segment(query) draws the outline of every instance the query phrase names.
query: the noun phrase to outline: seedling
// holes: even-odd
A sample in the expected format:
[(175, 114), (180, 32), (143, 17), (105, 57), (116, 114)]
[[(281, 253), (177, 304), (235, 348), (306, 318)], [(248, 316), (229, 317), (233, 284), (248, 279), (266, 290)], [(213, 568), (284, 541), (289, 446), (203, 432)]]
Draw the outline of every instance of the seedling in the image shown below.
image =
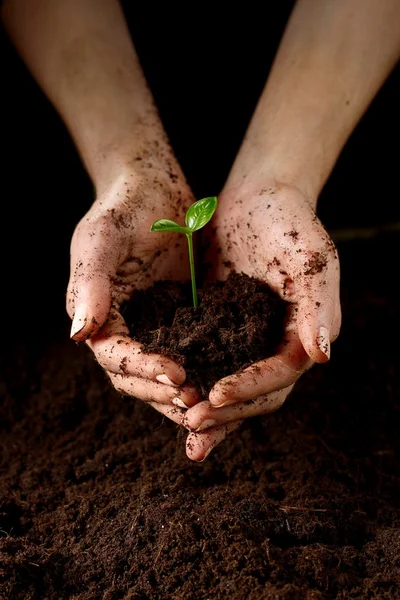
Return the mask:
[(167, 219), (161, 219), (154, 222), (150, 230), (152, 232), (171, 232), (184, 233), (187, 238), (188, 244), (190, 268), (194, 308), (198, 306), (197, 290), (196, 286), (195, 271), (193, 248), (193, 233), (204, 227), (211, 219), (217, 207), (217, 197), (209, 197), (199, 200), (190, 206), (186, 214), (185, 221), (186, 226), (182, 226), (171, 220)]

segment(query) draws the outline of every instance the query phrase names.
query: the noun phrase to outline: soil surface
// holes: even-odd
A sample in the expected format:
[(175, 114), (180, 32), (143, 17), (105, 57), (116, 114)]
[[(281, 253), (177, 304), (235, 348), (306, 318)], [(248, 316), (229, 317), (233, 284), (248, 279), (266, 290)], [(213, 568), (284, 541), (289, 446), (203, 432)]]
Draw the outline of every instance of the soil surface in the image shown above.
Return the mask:
[(187, 376), (187, 383), (198, 387), (206, 399), (215, 382), (260, 360), (273, 355), (275, 348), (282, 339), (286, 304), (264, 283), (244, 274), (232, 272), (226, 281), (210, 284), (203, 290), (198, 290), (199, 307), (193, 308), (191, 283), (160, 282), (147, 290), (137, 290), (123, 312), (132, 337), (143, 343), (145, 351), (169, 356), (184, 366)]
[[(77, 346), (68, 339), (69, 324), (62, 314), (59, 328), (46, 337), (39, 326), (10, 337), (3, 332), (0, 365), (0, 600), (197, 600), (400, 599), (400, 399), (399, 304), (393, 277), (400, 240), (398, 236), (339, 245), (341, 255), (344, 325), (328, 364), (314, 367), (299, 382), (283, 407), (271, 416), (250, 420), (216, 449), (204, 463), (193, 464), (184, 456), (184, 432), (141, 402), (118, 396), (86, 347)], [(25, 323), (34, 322), (27, 309)]]

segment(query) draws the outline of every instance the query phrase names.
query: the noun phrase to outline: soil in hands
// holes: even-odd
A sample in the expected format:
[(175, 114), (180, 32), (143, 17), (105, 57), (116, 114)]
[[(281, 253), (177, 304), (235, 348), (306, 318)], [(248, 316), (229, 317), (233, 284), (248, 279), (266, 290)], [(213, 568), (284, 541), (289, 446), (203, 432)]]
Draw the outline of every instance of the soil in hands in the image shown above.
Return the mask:
[(205, 398), (216, 381), (273, 354), (283, 335), (283, 327), (287, 304), (266, 284), (244, 274), (232, 272), (226, 281), (210, 284), (199, 292), (199, 307), (193, 308), (191, 283), (159, 282), (150, 289), (136, 291), (124, 310), (124, 315), (133, 338), (143, 343), (145, 351), (171, 357), (184, 366), (187, 374), (187, 382), (197, 386)]

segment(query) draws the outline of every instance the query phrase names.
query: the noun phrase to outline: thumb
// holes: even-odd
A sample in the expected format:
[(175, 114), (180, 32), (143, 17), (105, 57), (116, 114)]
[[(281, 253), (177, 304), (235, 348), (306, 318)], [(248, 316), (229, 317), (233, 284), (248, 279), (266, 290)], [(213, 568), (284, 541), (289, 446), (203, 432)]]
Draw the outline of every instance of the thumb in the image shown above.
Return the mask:
[(67, 311), (72, 319), (71, 338), (78, 342), (85, 341), (100, 329), (107, 319), (111, 307), (112, 297), (112, 283), (120, 260), (118, 245), (105, 238), (104, 229), (98, 233), (91, 231), (90, 235), (82, 231), (78, 231), (71, 244), (71, 268), (67, 294)]
[(295, 279), (296, 294), (298, 301), (297, 322), (299, 338), (306, 352), (314, 362), (321, 363), (329, 361), (331, 342), (335, 340), (339, 334), (341, 323), (340, 288), (339, 261), (329, 262), (321, 272), (306, 275), (304, 272)]

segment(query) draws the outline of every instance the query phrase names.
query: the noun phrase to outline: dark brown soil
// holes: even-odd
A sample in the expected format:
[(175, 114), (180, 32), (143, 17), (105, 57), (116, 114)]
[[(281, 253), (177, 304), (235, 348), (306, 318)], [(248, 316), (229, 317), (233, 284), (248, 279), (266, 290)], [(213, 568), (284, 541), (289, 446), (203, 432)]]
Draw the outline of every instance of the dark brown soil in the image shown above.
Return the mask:
[(399, 305), (393, 277), (400, 236), (369, 242), (345, 243), (341, 245), (344, 324), (340, 339), (334, 344), (330, 363), (312, 368), (298, 383), (285, 405), (273, 415), (248, 421), (201, 464), (191, 463), (184, 455), (184, 432), (143, 403), (117, 395), (87, 349), (68, 341), (68, 320), (45, 340), (42, 325), (8, 337), (3, 330), (0, 364), (0, 600), (255, 600), (400, 599), (400, 398)]
[(191, 285), (174, 282), (160, 282), (148, 290), (136, 291), (124, 312), (132, 337), (143, 343), (145, 351), (171, 356), (184, 366), (187, 374), (187, 382), (199, 388), (205, 399), (216, 381), (273, 354), (283, 335), (283, 324), (287, 305), (264, 283), (244, 274), (232, 272), (226, 281), (210, 284), (203, 290), (198, 290), (199, 306), (193, 309)]

